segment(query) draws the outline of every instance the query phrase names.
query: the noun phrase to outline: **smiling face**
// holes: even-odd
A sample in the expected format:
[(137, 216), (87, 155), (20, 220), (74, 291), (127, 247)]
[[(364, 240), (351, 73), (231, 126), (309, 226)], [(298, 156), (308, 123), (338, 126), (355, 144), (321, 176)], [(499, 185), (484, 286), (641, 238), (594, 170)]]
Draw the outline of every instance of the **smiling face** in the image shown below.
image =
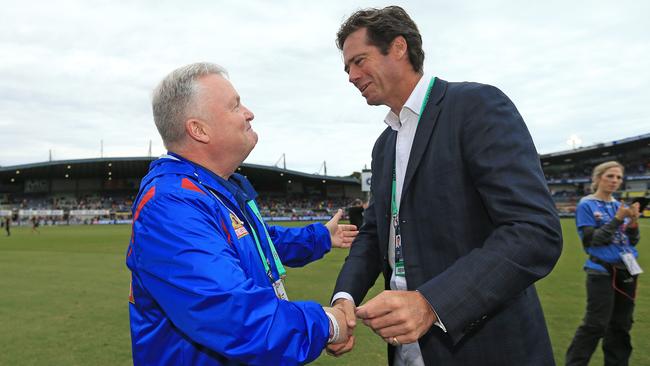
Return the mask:
[(401, 99), (402, 105), (405, 100), (403, 96), (399, 95), (399, 85), (404, 66), (410, 69), (411, 65), (402, 61), (405, 50), (395, 46), (395, 40), (386, 55), (382, 54), (379, 48), (368, 43), (366, 28), (362, 28), (348, 35), (343, 45), (343, 55), (345, 70), (349, 76), (349, 80), (362, 94), (369, 105), (387, 105), (392, 109), (398, 105)]
[(202, 119), (205, 123), (210, 145), (214, 154), (227, 154), (241, 163), (253, 149), (258, 140), (258, 135), (252, 128), (250, 122), (254, 119), (254, 115), (251, 111), (241, 104), (240, 97), (230, 82), (220, 75), (212, 74), (201, 78), (198, 82), (200, 88), (196, 105)]
[(604, 193), (602, 194), (610, 195), (615, 192), (619, 189), (622, 183), (623, 179), (623, 173), (620, 167), (613, 167), (606, 170), (598, 179), (598, 185), (597, 192)]

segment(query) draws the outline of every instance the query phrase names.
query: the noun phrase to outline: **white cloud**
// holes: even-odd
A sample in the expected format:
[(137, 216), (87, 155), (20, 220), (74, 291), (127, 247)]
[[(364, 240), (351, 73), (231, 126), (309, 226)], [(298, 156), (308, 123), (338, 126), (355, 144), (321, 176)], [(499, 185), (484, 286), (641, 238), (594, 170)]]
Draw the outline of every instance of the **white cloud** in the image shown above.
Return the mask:
[[(320, 3), (287, 0), (271, 2), (199, 1), (188, 2), (156, 1), (125, 2), (107, 1), (71, 1), (9, 3), (1, 0), (0, 27), (0, 139), (0, 165), (8, 165), (46, 160), (50, 148), (56, 160), (99, 156), (99, 141), (104, 140), (104, 156), (143, 156), (151, 139), (155, 155), (164, 151), (150, 116), (150, 91), (163, 76), (176, 67), (195, 61), (213, 61), (227, 67), (244, 103), (257, 114), (253, 124), (261, 139), (247, 162), (270, 165), (286, 152), (288, 168), (314, 173), (325, 159), (331, 174), (346, 175), (369, 164), (373, 141), (383, 128), (384, 107), (369, 107), (348, 82), (333, 40), (341, 20), (360, 7), (389, 5), (386, 1), (350, 3), (342, 0)], [(646, 19), (650, 5), (642, 1), (520, 2), (503, 0), (446, 2), (400, 1), (420, 27), (427, 56), (426, 70), (449, 81), (468, 80), (494, 84), (508, 94), (524, 116), (540, 153), (566, 149), (568, 135), (577, 134), (585, 145), (650, 132), (650, 122), (645, 106), (650, 98), (650, 47), (650, 26)]]

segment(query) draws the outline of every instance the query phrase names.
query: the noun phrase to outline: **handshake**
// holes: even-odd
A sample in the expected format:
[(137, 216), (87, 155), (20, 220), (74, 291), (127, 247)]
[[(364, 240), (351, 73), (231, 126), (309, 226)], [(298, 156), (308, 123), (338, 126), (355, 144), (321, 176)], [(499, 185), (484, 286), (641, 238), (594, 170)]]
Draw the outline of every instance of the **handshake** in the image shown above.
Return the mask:
[(438, 320), (435, 313), (426, 299), (418, 291), (384, 291), (365, 304), (357, 308), (352, 301), (341, 297), (335, 301), (332, 307), (323, 307), (330, 320), (330, 340), (327, 346), (327, 354), (337, 357), (352, 350), (355, 341), (354, 332), (357, 317), (361, 320), (386, 342), (394, 346), (416, 342)]

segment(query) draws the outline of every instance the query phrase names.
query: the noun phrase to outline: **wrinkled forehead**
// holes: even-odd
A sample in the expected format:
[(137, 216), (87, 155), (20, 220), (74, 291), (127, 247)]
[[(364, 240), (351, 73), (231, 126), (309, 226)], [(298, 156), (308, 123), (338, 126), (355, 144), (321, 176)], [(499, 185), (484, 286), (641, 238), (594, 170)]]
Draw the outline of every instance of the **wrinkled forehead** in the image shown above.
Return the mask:
[(359, 48), (371, 46), (369, 41), (367, 29), (365, 28), (361, 28), (353, 32), (348, 35), (343, 44), (342, 49), (343, 53), (348, 53), (355, 50)]
[(361, 28), (352, 33), (348, 36), (344, 42), (342, 49), (343, 59), (345, 67), (345, 71), (348, 71), (350, 63), (352, 63), (355, 58), (362, 56), (372, 51), (372, 49), (376, 47), (368, 43), (367, 32), (366, 28)]
[(226, 78), (218, 74), (211, 74), (202, 77), (197, 80), (198, 94), (200, 98), (217, 99), (226, 102), (238, 98), (238, 94), (231, 82)]

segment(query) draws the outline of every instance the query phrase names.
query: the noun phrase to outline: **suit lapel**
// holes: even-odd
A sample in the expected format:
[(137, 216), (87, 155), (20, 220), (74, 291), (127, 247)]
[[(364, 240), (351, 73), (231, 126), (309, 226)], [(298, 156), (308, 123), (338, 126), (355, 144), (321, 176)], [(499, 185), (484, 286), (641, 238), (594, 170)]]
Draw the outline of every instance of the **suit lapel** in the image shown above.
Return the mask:
[(381, 196), (384, 201), (384, 207), (387, 207), (390, 211), (391, 203), (391, 196), (392, 174), (395, 164), (395, 149), (397, 134), (397, 132), (391, 129), (388, 134), (384, 148), (384, 164), (380, 164), (384, 169), (381, 176)]
[[(426, 150), (435, 126), (440, 110), (439, 104), (443, 97), (448, 83), (442, 79), (436, 78), (435, 84), (430, 94), (429, 99), (418, 124), (410, 154), (403, 187), (401, 200), (403, 200), (411, 182)], [(393, 149), (393, 162), (394, 160), (394, 147)]]

